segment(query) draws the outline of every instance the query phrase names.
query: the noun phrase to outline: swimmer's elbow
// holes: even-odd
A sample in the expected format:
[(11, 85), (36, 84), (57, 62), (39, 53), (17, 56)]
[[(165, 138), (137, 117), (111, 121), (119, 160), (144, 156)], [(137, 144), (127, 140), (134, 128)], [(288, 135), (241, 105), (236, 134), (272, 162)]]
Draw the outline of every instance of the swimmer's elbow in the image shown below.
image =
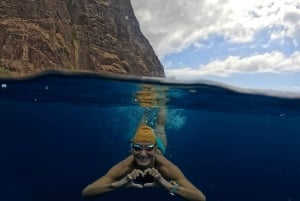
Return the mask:
[(92, 195), (92, 191), (90, 187), (91, 186), (89, 186), (85, 187), (82, 191), (82, 196), (83, 198), (87, 198), (94, 197)]
[(102, 189), (92, 184), (90, 185), (89, 185), (82, 190), (82, 197), (85, 198), (95, 198), (100, 196), (106, 192), (102, 190), (104, 189)]
[(83, 199), (84, 198), (88, 197), (87, 187), (83, 189), (81, 194), (82, 194)]
[(194, 200), (196, 201), (206, 201), (206, 196), (200, 191), (199, 191), (197, 197), (198, 198)]
[(202, 194), (200, 201), (206, 201), (206, 198), (204, 194)]

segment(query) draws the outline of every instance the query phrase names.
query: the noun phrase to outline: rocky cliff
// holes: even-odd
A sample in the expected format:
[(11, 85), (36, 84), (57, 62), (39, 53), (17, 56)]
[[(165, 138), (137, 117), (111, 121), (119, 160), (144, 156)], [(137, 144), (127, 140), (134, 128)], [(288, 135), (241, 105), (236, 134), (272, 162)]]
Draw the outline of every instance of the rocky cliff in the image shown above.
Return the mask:
[(129, 75), (157, 76), (160, 77), (164, 76), (164, 70), (147, 39), (143, 35), (140, 30), (139, 25), (132, 8), (130, 0), (0, 0), (0, 75), (9, 76), (18, 76), (29, 75), (51, 69), (73, 71), (88, 71), (105, 72)]

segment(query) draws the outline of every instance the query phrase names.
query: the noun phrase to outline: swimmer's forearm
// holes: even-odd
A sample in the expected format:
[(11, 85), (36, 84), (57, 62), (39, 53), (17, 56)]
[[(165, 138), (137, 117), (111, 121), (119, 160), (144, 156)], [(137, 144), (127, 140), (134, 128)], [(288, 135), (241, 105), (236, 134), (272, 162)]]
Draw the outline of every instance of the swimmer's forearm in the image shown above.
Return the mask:
[(159, 182), (162, 187), (163, 187), (168, 191), (170, 191), (173, 185), (168, 181), (162, 177), (161, 177), (158, 182)]
[(192, 201), (206, 201), (206, 197), (205, 196), (200, 190), (196, 189), (192, 189), (180, 186), (179, 186), (176, 192), (176, 194), (182, 197), (187, 200)]
[(111, 184), (107, 184), (105, 185), (100, 187), (92, 185), (88, 185), (87, 187), (83, 189), (82, 194), (83, 197), (86, 198), (90, 198), (94, 197), (99, 196), (105, 193), (113, 190), (113, 187), (112, 189)]
[(205, 196), (201, 191), (194, 187), (188, 186), (190, 187), (184, 186), (182, 186), (176, 183), (174, 184), (169, 183), (171, 184), (171, 187), (169, 189), (170, 194), (174, 195), (175, 194), (185, 199), (185, 200), (192, 201), (206, 201), (206, 197)]
[(117, 189), (118, 188), (122, 187), (128, 183), (125, 176), (125, 178), (122, 179), (118, 181), (110, 183), (103, 184), (95, 183), (87, 186), (82, 192), (82, 196), (86, 198), (96, 197), (101, 195), (107, 192), (109, 192)]
[(165, 188), (170, 194), (176, 194), (182, 197), (187, 200), (192, 201), (205, 201), (206, 199), (206, 198), (203, 193), (199, 190), (193, 187), (189, 187), (181, 186), (178, 184), (173, 184), (162, 177), (161, 177), (158, 182), (159, 182), (161, 186)]
[(127, 177), (124, 177), (124, 178), (118, 181), (111, 183), (110, 182), (110, 187), (112, 190), (122, 187), (124, 187), (129, 181)]

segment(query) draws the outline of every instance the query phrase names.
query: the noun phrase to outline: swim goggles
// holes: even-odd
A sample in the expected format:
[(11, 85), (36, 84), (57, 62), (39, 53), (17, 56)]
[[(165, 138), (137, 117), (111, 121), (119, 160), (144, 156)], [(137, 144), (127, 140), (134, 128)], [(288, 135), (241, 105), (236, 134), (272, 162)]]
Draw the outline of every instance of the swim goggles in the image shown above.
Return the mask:
[(154, 150), (155, 146), (154, 144), (151, 144), (143, 146), (138, 144), (133, 144), (132, 147), (134, 151), (139, 152), (143, 150), (148, 151), (146, 152), (150, 152)]

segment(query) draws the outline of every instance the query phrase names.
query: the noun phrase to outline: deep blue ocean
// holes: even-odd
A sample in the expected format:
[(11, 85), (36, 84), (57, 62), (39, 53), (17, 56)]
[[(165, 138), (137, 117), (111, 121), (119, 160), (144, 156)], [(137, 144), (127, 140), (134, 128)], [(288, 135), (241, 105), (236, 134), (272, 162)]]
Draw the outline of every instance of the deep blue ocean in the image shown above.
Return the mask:
[[(168, 142), (166, 157), (178, 166), (189, 180), (199, 188), (206, 196), (208, 201), (300, 201), (300, 98), (293, 98), (252, 93), (238, 92), (229, 88), (207, 83), (170, 83), (159, 80), (126, 79), (106, 77), (90, 74), (76, 74), (70, 75), (54, 73), (47, 74), (20, 80), (0, 79), (0, 162), (0, 201), (82, 201), (81, 191), (84, 187), (106, 173), (109, 168), (123, 159), (129, 154), (129, 142), (145, 110), (154, 111), (160, 107), (167, 107), (167, 123), (166, 127)], [(183, 200), (176, 196), (172, 196), (164, 190), (156, 188), (154, 189), (119, 189), (94, 200), (111, 201), (152, 201)], [(157, 92), (150, 108), (143, 108), (137, 98), (137, 94), (146, 87)]]

